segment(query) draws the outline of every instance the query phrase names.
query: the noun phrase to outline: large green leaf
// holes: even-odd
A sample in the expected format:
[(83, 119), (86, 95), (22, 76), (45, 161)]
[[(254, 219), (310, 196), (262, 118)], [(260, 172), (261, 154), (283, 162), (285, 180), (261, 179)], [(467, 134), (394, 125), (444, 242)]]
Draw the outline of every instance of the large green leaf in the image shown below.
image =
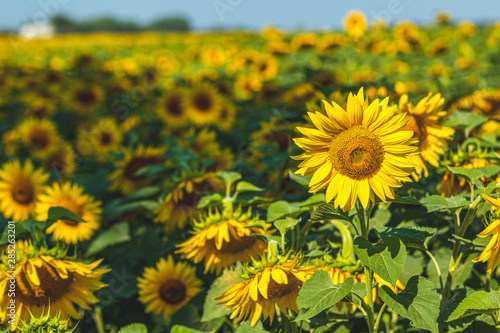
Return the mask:
[(362, 237), (357, 237), (354, 241), (354, 251), (363, 264), (371, 269), (381, 277), (381, 278), (395, 286), (399, 276), (404, 266), (406, 255), (406, 249), (400, 238), (391, 235), (384, 243), (375, 245), (370, 242), (366, 239)]
[(281, 219), (277, 220), (274, 222), (274, 226), (279, 230), (280, 234), (284, 236), (289, 229), (291, 229), (300, 222), (300, 219), (295, 219), (289, 218), (287, 219)]
[(428, 212), (432, 212), (442, 210), (455, 210), (466, 206), (470, 203), (467, 199), (462, 196), (458, 196), (446, 198), (438, 195), (433, 195), (423, 198), (422, 203), (426, 205)]
[(146, 325), (145, 325), (141, 323), (134, 323), (130, 324), (121, 328), (118, 332), (119, 333), (147, 333), (148, 331)]
[(200, 208), (204, 208), (214, 206), (218, 206), (222, 205), (223, 200), (222, 195), (218, 193), (213, 193), (215, 194), (208, 195), (201, 198), (199, 202), (197, 207)]
[(309, 183), (312, 176), (304, 176), (296, 174), (290, 171), (289, 170), (289, 175), (288, 173), (289, 178), (299, 184), (304, 186), (308, 186)]
[(237, 172), (232, 172), (222, 171), (217, 173), (218, 176), (223, 179), (224, 182), (228, 188), (231, 188), (231, 186), (234, 182), (239, 180), (242, 178), (241, 174)]
[(407, 196), (403, 196), (395, 195), (395, 197), (394, 199), (388, 198), (386, 199), (390, 202), (405, 204), (416, 205), (421, 205), (421, 203), (417, 200), (411, 197)]
[(267, 222), (271, 222), (284, 217), (290, 215), (299, 211), (299, 208), (293, 205), (286, 201), (277, 201), (273, 203), (268, 207), (267, 216)]
[(478, 315), (472, 315), (458, 319), (448, 322), (446, 320), (454, 311), (457, 307), (466, 297), (467, 292), (466, 289), (459, 289), (454, 296), (454, 297), (445, 302), (441, 303), (440, 309), (440, 313), (438, 318), (438, 322), (441, 327), (447, 332), (463, 332), (467, 327), (471, 325)]
[(463, 318), (471, 315), (487, 313), (493, 313), (500, 310), (500, 292), (496, 291), (487, 292), (485, 291), (479, 291), (470, 295), (463, 300), (456, 308), (446, 321), (449, 322), (454, 320)]
[(465, 130), (467, 137), (471, 130), (480, 125), (489, 119), (484, 116), (469, 112), (465, 111), (456, 111), (450, 115), (447, 121), (442, 125), (449, 127), (457, 128)]
[(341, 284), (334, 285), (330, 276), (326, 271), (319, 270), (313, 274), (309, 280), (303, 285), (297, 298), (297, 306), (302, 309), (295, 321), (304, 320), (313, 317), (322, 311), (327, 309), (339, 302), (350, 293), (354, 283), (354, 279), (350, 277)]
[(324, 203), (318, 206), (311, 215), (311, 221), (316, 222), (326, 220), (342, 220), (350, 222), (352, 221), (348, 217), (347, 213), (346, 213), (341, 210), (334, 207), (334, 202)]
[(256, 186), (250, 183), (243, 181), (241, 181), (237, 183), (236, 188), (236, 192), (239, 193), (247, 191), (251, 191), (256, 192), (262, 191), (265, 189)]
[(86, 256), (91, 256), (111, 246), (117, 245), (131, 240), (129, 232), (129, 227), (128, 223), (124, 222), (120, 222), (113, 225), (107, 230), (101, 233), (96, 237), (92, 241), (87, 249)]
[(426, 245), (430, 238), (436, 234), (437, 230), (434, 228), (422, 227), (400, 228), (377, 226), (373, 227), (378, 233), (384, 242), (391, 236), (395, 236), (401, 239), (405, 246), (418, 248), (425, 249)]
[(81, 218), (81, 217), (67, 209), (63, 207), (50, 207), (48, 213), (48, 217), (47, 221), (68, 220), (68, 221), (77, 222), (87, 222)]
[(259, 321), (254, 327), (250, 326), (250, 322), (248, 321), (246, 321), (240, 325), (236, 330), (235, 333), (269, 333), (268, 331), (264, 329), (262, 322)]
[(398, 294), (394, 293), (388, 286), (382, 286), (379, 291), (379, 296), (394, 312), (403, 317), (411, 320), (412, 325), (417, 328), (428, 330), (434, 333), (438, 333), (438, 327), (437, 320), (440, 309), (440, 300), (437, 292), (430, 281), (421, 276), (413, 276), (408, 282), (404, 290)]

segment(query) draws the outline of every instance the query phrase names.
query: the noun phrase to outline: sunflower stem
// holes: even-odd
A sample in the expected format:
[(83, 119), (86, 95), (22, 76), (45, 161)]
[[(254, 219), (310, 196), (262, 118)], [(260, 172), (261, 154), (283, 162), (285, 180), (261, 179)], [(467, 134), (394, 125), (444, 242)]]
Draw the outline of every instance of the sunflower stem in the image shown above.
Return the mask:
[(102, 315), (101, 307), (97, 306), (94, 310), (93, 316), (97, 331), (99, 332), (97, 333), (105, 333), (104, 325)]
[(375, 324), (374, 332), (377, 333), (378, 331), (378, 330), (382, 316), (387, 305), (388, 304), (384, 303), (379, 311)]
[(435, 258), (432, 254), (427, 248), (424, 252), (425, 252), (432, 261), (435, 267), (439, 278), (440, 286), (440, 287), (443, 292), (444, 288), (444, 285), (440, 268)]

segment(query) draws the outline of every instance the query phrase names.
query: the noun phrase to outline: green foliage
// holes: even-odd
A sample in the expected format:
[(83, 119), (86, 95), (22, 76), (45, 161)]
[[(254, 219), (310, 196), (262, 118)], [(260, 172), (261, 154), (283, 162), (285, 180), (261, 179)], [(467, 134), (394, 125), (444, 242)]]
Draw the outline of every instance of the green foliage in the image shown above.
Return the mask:
[(50, 207), (48, 211), (48, 216), (47, 221), (52, 222), (59, 220), (66, 220), (79, 223), (86, 222), (79, 216), (67, 209), (63, 207)]
[(133, 323), (131, 324), (130, 324), (121, 328), (117, 333), (147, 333), (148, 331), (146, 325), (145, 325), (141, 323)]
[(378, 226), (377, 226), (373, 227), (378, 233), (382, 240), (385, 241), (390, 237), (393, 236), (399, 237), (406, 247), (412, 247), (421, 249), (425, 250), (429, 241), (436, 233), (437, 229), (433, 228), (423, 227), (399, 228)]
[(131, 239), (128, 223), (124, 222), (120, 222), (112, 225), (109, 229), (103, 232), (96, 236), (90, 244), (87, 249), (86, 256), (91, 256), (96, 254), (107, 248), (130, 241)]
[(456, 308), (450, 315), (446, 321), (448, 322), (459, 319), (469, 316), (477, 314), (488, 314), (493, 313), (498, 310), (500, 310), (500, 292), (496, 291), (487, 292), (485, 291), (478, 291), (466, 297)]

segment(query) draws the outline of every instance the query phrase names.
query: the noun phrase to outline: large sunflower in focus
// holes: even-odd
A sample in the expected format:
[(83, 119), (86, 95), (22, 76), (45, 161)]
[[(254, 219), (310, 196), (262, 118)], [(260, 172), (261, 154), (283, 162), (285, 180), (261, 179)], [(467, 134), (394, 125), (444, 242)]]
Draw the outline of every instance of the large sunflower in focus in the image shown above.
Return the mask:
[(146, 313), (152, 312), (157, 315), (161, 315), (165, 320), (169, 320), (175, 312), (176, 312), (186, 304), (197, 294), (201, 291), (202, 281), (196, 277), (195, 267), (183, 262), (174, 263), (172, 256), (169, 256), (166, 261), (162, 257), (155, 267), (146, 267), (143, 276), (138, 278), (139, 297), (139, 301), (146, 305)]
[(154, 221), (159, 222), (164, 224), (167, 231), (171, 231), (177, 228), (183, 228), (187, 220), (198, 215), (201, 211), (197, 206), (204, 192), (221, 192), (225, 188), (222, 179), (211, 172), (202, 176), (196, 176), (180, 181), (165, 198), (156, 211), (157, 216)]
[(125, 194), (129, 194), (140, 188), (151, 184), (151, 180), (144, 176), (136, 175), (136, 172), (147, 166), (161, 163), (163, 159), (163, 150), (159, 148), (145, 147), (141, 145), (134, 151), (124, 150), (125, 158), (115, 163), (116, 170), (111, 174), (110, 178), (112, 182), (111, 187), (112, 190), (119, 190)]
[(199, 126), (215, 123), (219, 117), (221, 107), (222, 99), (216, 89), (210, 85), (206, 84), (203, 84), (194, 88), (186, 94), (183, 102), (183, 106), (190, 118), (192, 122)]
[(403, 182), (412, 180), (408, 177), (414, 170), (410, 156), (418, 153), (417, 141), (412, 138), (414, 132), (402, 130), (409, 122), (404, 120), (406, 114), (397, 114), (397, 106), (388, 107), (388, 97), (381, 102), (375, 100), (369, 106), (361, 88), (358, 95), (349, 94), (346, 111), (333, 101), (331, 105), (324, 101), (324, 106), (327, 116), (320, 112), (308, 114), (315, 128), (296, 128), (306, 137), (293, 139), (298, 146), (306, 152), (292, 158), (302, 160), (296, 173), (311, 177), (309, 192), (316, 192), (327, 186), (326, 197), (327, 203), (335, 198), (335, 206), (340, 207), (345, 211), (351, 211), (358, 198), (364, 208), (368, 209), (370, 202), (375, 203), (375, 195), (385, 202), (387, 198), (394, 198), (394, 188), (401, 187)]
[(15, 326), (19, 325), (21, 321), (27, 322), (31, 314), (38, 316), (50, 309), (50, 316), (60, 313), (62, 321), (71, 318), (81, 319), (81, 315), (74, 305), (85, 310), (90, 310), (90, 304), (94, 304), (99, 301), (93, 294), (93, 292), (107, 286), (99, 281), (100, 277), (109, 270), (96, 269), (102, 260), (96, 261), (90, 264), (86, 264), (55, 255), (57, 249), (47, 250), (43, 248), (39, 249), (25, 241), (18, 241), (16, 245), (16, 264), (14, 269), (10, 268), (7, 252), (3, 252), (0, 267), (0, 322), (4, 324), (9, 320), (7, 307), (10, 303), (11, 298), (7, 296), (9, 291), (11, 274), (15, 271), (15, 285), (16, 307)]
[(429, 174), (426, 166), (426, 162), (435, 167), (439, 166), (439, 154), (444, 154), (443, 147), (447, 147), (448, 143), (454, 133), (454, 129), (448, 127), (444, 127), (437, 124), (440, 119), (446, 115), (446, 111), (438, 111), (445, 101), (439, 93), (433, 96), (430, 92), (428, 96), (419, 101), (415, 106), (408, 102), (408, 95), (402, 95), (399, 101), (399, 108), (400, 112), (407, 113), (406, 118), (409, 122), (404, 129), (408, 130), (412, 130), (414, 134), (413, 138), (418, 140), (418, 146), (420, 150), (420, 154), (412, 155), (411, 159), (414, 163), (415, 167), (415, 171), (412, 175), (417, 182), (423, 173), (426, 178)]
[(20, 222), (34, 215), (34, 209), (44, 184), (48, 180), (49, 175), (40, 169), (35, 170), (31, 161), (28, 159), (22, 167), (18, 159), (5, 163), (0, 171), (0, 211), (5, 218)]
[(21, 123), (18, 128), (21, 141), (28, 146), (32, 155), (38, 157), (45, 157), (49, 151), (55, 147), (59, 140), (55, 124), (49, 120), (43, 119), (28, 118)]
[(63, 184), (55, 183), (51, 186), (46, 186), (44, 194), (40, 195), (39, 202), (35, 209), (38, 220), (43, 221), (47, 220), (48, 216), (48, 212), (51, 207), (64, 207), (82, 218), (85, 222), (80, 223), (66, 220), (59, 220), (52, 224), (47, 229), (47, 233), (52, 233), (54, 239), (63, 241), (68, 244), (75, 244), (80, 241), (84, 241), (90, 239), (99, 227), (102, 212), (101, 203), (87, 194), (83, 194), (83, 188), (76, 184), (72, 184), (68, 181)]
[(310, 268), (300, 267), (300, 258), (298, 254), (292, 259), (285, 257), (278, 261), (269, 261), (264, 258), (259, 262), (254, 262), (253, 266), (247, 268), (247, 272), (245, 275), (245, 281), (239, 283), (231, 287), (215, 299), (220, 300), (218, 304), (225, 303), (226, 310), (233, 310), (230, 318), (237, 322), (241, 322), (249, 318), (251, 326), (255, 326), (260, 319), (265, 320), (270, 317), (271, 325), (276, 311), (286, 314), (288, 309), (298, 313), (299, 311), (296, 302), (297, 297), (301, 287), (306, 280), (313, 272)]
[(199, 221), (193, 220), (194, 229), (192, 237), (186, 241), (177, 245), (180, 249), (176, 251), (183, 257), (191, 260), (196, 264), (204, 260), (205, 268), (205, 273), (216, 271), (217, 275), (225, 268), (237, 262), (246, 262), (261, 255), (267, 247), (265, 243), (250, 236), (250, 233), (264, 235), (264, 231), (257, 228), (245, 228), (251, 224), (256, 223), (258, 216), (253, 217), (250, 210), (243, 213), (240, 208), (235, 211), (227, 211), (225, 209), (222, 213), (217, 210), (200, 217)]

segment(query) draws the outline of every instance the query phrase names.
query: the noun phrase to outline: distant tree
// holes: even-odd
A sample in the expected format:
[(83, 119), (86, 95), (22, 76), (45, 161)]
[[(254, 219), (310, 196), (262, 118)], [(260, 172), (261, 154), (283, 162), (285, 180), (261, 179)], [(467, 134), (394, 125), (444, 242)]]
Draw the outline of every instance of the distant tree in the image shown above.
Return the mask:
[(78, 25), (79, 30), (83, 32), (97, 32), (101, 31), (116, 32), (134, 32), (142, 30), (140, 26), (133, 22), (129, 21), (120, 21), (114, 18), (108, 17), (103, 17), (94, 19), (80, 22)]
[(76, 23), (66, 16), (58, 15), (59, 16), (54, 16), (51, 20), (51, 24), (54, 28), (57, 34), (58, 33), (66, 33), (79, 31)]
[(181, 17), (165, 17), (154, 21), (150, 24), (145, 27), (145, 30), (164, 31), (185, 31), (190, 30), (189, 22), (185, 18)]

